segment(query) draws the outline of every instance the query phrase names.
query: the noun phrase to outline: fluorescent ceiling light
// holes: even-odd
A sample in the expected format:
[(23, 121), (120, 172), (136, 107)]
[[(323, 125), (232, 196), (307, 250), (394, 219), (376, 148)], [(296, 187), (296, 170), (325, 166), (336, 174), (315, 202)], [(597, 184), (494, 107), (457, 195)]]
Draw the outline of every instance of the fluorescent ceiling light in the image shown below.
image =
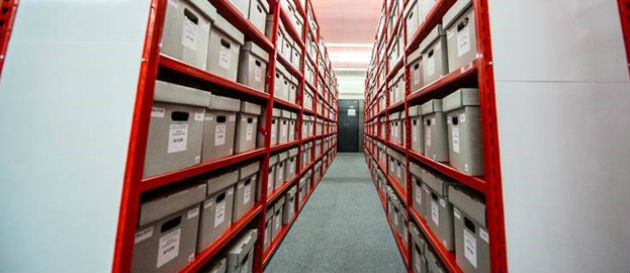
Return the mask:
[(374, 44), (370, 43), (326, 43), (326, 46), (328, 47), (332, 47), (351, 48), (372, 48)]
[(341, 72), (353, 72), (357, 71), (359, 72), (363, 72), (367, 71), (367, 68), (362, 68), (364, 67), (358, 68), (360, 67), (352, 68), (354, 67), (346, 68), (334, 68), (333, 66), (333, 70)]

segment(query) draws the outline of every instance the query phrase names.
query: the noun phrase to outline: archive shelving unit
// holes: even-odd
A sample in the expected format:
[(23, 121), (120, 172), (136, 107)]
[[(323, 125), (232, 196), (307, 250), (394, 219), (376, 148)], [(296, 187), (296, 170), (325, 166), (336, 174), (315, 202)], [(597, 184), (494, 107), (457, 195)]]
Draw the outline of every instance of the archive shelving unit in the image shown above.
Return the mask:
[[(377, 32), (372, 56), (365, 83), (365, 109), (364, 116), (365, 124), (364, 153), (375, 184), (377, 180), (373, 168), (380, 169), (385, 177), (386, 183), (392, 187), (408, 212), (409, 222), (415, 223), (447, 271), (454, 273), (463, 272), (456, 260), (454, 251), (447, 251), (425, 220), (412, 205), (412, 183), (409, 168), (410, 162), (419, 163), (443, 175), (452, 179), (485, 196), (486, 204), (487, 223), (490, 245), (490, 272), (508, 272), (501, 174), (498, 135), (493, 60), (487, 0), (472, 0), (476, 30), (477, 57), (470, 63), (462, 66), (443, 76), (438, 80), (416, 90), (411, 90), (408, 56), (419, 47), (420, 43), (441, 20), (445, 13), (455, 4), (456, 0), (437, 0), (408, 40), (406, 35), (405, 8), (410, 1), (404, 0), (398, 14), (394, 15), (394, 21), (386, 20), (395, 0), (383, 2), (380, 26)], [(410, 106), (420, 104), (434, 98), (441, 98), (460, 88), (474, 86), (479, 88), (483, 155), (485, 176), (470, 176), (446, 163), (438, 162), (412, 150), (409, 111)], [(389, 173), (388, 164), (382, 165), (375, 147), (376, 142), (384, 143), (388, 147), (405, 155), (406, 188)], [(630, 60), (630, 0), (617, 0), (625, 44), (626, 57)], [(389, 113), (403, 111), (405, 133), (403, 141), (404, 145), (399, 145), (390, 141)], [(390, 104), (389, 86), (398, 69), (404, 69), (404, 100)], [(404, 262), (410, 272), (414, 272), (411, 263), (411, 242), (405, 247), (402, 236), (396, 232), (391, 220), (387, 217)], [(397, 31), (401, 31), (405, 50), (400, 59), (390, 65), (387, 56)], [(378, 195), (386, 212), (389, 205), (384, 192), (378, 191)], [(385, 108), (380, 106), (379, 97), (384, 94), (385, 98)], [(390, 38), (388, 30), (391, 26), (394, 34)], [(384, 69), (384, 77), (379, 75), (380, 69)], [(385, 123), (377, 122), (381, 117), (385, 119)], [(384, 57), (378, 55), (384, 49)]]
[[(332, 78), (325, 87), (320, 87), (327, 93), (315, 95), (312, 111), (302, 107), (302, 99), (305, 87), (304, 69), (306, 56), (305, 47), (306, 31), (310, 31), (308, 24), (304, 24), (301, 36), (293, 26), (286, 9), (280, 5), (280, 1), (268, 0), (270, 12), (273, 16), (272, 37), (268, 38), (243, 16), (229, 0), (209, 0), (220, 15), (243, 32), (246, 38), (254, 42), (270, 54), (266, 80), (267, 92), (263, 92), (199, 69), (160, 53), (159, 45), (167, 6), (167, 0), (152, 0), (151, 3), (136, 101), (124, 183), (117, 237), (114, 256), (113, 272), (129, 272), (131, 268), (134, 240), (141, 196), (144, 193), (248, 160), (257, 158), (261, 160), (259, 178), (261, 197), (250, 211), (235, 223), (206, 249), (196, 255), (194, 259), (179, 272), (196, 272), (209, 262), (223, 249), (231, 243), (238, 234), (247, 227), (259, 229), (258, 238), (255, 245), (254, 272), (262, 272), (291, 226), (302, 210), (296, 201), (296, 212), (289, 224), (284, 226), (267, 251), (263, 247), (265, 225), (266, 207), (293, 185), (299, 190), (299, 181), (302, 176), (327, 154), (328, 162), (322, 162), (321, 177), (336, 155), (336, 126), (325, 126), (321, 133), (309, 138), (302, 138), (302, 119), (305, 114), (311, 114), (317, 119), (337, 124), (337, 87), (330, 61), (323, 71), (316, 70), (314, 84), (317, 88), (318, 78), (326, 74)], [(142, 176), (155, 81), (165, 76), (178, 83), (193, 82), (220, 95), (255, 102), (264, 106), (265, 115), (264, 126), (258, 129), (264, 136), (264, 146), (251, 151), (207, 162), (191, 167), (146, 178)], [(302, 168), (301, 156), (297, 157), (298, 170), (295, 176), (273, 192), (267, 192), (268, 164), (271, 153), (294, 147), (298, 147), (298, 154), (301, 154), (304, 143), (333, 136), (333, 140), (331, 146), (324, 150), (324, 140), (320, 146), (313, 145), (312, 152), (319, 148), (321, 153)], [(270, 132), (273, 108), (287, 109), (299, 113), (296, 129), (296, 141), (271, 146)], [(274, 97), (274, 81), (277, 61), (282, 63), (299, 82), (296, 104)], [(293, 39), (297, 41), (302, 52), (302, 56), (299, 69), (293, 67), (284, 57), (280, 55), (275, 47), (280, 19)], [(315, 174), (313, 170), (311, 180), (311, 190), (301, 202), (306, 202), (314, 190), (319, 181), (314, 181)], [(333, 111), (329, 113), (317, 109), (318, 100), (327, 105)], [(301, 16), (306, 19), (307, 14), (313, 8), (304, 8), (296, 1)], [(317, 50), (316, 60), (324, 59), (320, 55), (325, 49)], [(305, 7), (310, 7), (311, 2), (306, 0)], [(319, 42), (319, 29), (315, 33)]]

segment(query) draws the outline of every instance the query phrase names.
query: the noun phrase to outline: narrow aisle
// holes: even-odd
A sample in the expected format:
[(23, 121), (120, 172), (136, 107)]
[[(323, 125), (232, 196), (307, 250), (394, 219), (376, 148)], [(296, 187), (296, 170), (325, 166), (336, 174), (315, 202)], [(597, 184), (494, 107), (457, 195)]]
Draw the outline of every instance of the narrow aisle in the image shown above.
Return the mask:
[(372, 272), (406, 272), (405, 267), (379, 200), (374, 186), (370, 179), (369, 171), (361, 153), (339, 153), (323, 180), (313, 194), (265, 270), (265, 272)]

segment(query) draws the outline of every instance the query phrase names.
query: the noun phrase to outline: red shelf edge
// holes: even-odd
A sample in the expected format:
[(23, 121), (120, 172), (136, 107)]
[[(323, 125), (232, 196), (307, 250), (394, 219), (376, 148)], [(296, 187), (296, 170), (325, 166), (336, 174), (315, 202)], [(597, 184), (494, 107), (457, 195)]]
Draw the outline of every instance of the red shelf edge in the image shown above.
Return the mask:
[(446, 250), (442, 244), (439, 239), (431, 230), (426, 222), (418, 213), (413, 207), (409, 207), (408, 210), (417, 224), (419, 228), (422, 232), (434, 251), (439, 257), (443, 264), (449, 272), (456, 273), (461, 273), (463, 272), (459, 266), (456, 261), (455, 252)]

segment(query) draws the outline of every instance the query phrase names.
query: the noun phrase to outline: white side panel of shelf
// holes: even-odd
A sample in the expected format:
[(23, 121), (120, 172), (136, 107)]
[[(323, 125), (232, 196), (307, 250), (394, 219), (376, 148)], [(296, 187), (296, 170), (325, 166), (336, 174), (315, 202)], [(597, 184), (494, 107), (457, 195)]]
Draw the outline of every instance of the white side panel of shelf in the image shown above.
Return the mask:
[(83, 1), (56, 0), (52, 1), (30, 0), (20, 2), (0, 84), (0, 179), (2, 186), (0, 193), (0, 214), (3, 218), (0, 227), (0, 264), (5, 272), (111, 272), (113, 253), (133, 110), (149, 10), (149, 0)]
[(538, 272), (630, 272), (630, 266), (630, 165), (630, 86), (616, 1), (594, 0), (558, 0), (554, 1), (489, 1), (498, 116), (507, 248), (509, 271), (515, 273)]

